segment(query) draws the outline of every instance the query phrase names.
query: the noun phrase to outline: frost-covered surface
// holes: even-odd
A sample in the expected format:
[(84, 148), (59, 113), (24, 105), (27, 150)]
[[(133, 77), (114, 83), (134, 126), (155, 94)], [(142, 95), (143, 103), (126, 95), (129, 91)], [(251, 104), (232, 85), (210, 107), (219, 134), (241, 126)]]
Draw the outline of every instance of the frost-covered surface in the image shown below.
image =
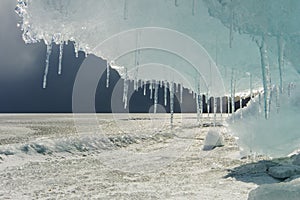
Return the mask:
[[(211, 127), (205, 127), (200, 130), (194, 126), (196, 119), (193, 115), (185, 114), (182, 119), (180, 115), (174, 115), (174, 132), (170, 133), (168, 116), (162, 115), (134, 114), (129, 117), (124, 115), (118, 116), (118, 120), (114, 119), (113, 115), (97, 115), (101, 129), (105, 132), (106, 137), (111, 139), (109, 149), (99, 145), (93, 149), (91, 144), (95, 144), (102, 138), (97, 134), (89, 133), (89, 126), (84, 126), (89, 122), (82, 122), (81, 127), (83, 132), (77, 134), (73, 121), (72, 115), (51, 115), (0, 115), (1, 130), (0, 134), (2, 138), (0, 147), (1, 151), (9, 149), (11, 154), (0, 153), (0, 199), (47, 199), (51, 198), (66, 199), (89, 199), (93, 198), (106, 199), (234, 199), (246, 199), (250, 190), (256, 188), (255, 183), (246, 183), (238, 181), (231, 177), (224, 178), (228, 173), (227, 169), (232, 168), (245, 164), (248, 160), (240, 160), (238, 149), (233, 138), (226, 136), (224, 127), (215, 128), (225, 137), (225, 146), (209, 151), (202, 151), (206, 134)], [(162, 149), (169, 149), (175, 153), (169, 155), (167, 150), (156, 159), (146, 156), (152, 153), (163, 152)], [(23, 129), (23, 134), (17, 135), (17, 129)], [(162, 123), (164, 119), (168, 120), (162, 128)], [(95, 143), (85, 138), (94, 138)], [(210, 124), (211, 122), (208, 117), (205, 123)], [(58, 142), (66, 145), (57, 147)], [(161, 122), (157, 126), (153, 123), (157, 121)], [(139, 159), (134, 158), (139, 155), (144, 155)], [(148, 159), (156, 165), (151, 166)], [(24, 146), (30, 147), (27, 152)], [(95, 116), (89, 114), (90, 118)]]
[[(0, 116), (0, 199), (7, 199), (94, 199), (201, 199), (240, 200), (247, 199), (250, 191), (257, 188), (251, 194), (251, 198), (271, 195), (277, 190), (281, 190), (281, 195), (298, 196), (299, 180), (293, 181), (297, 175), (292, 168), (296, 169), (299, 155), (290, 157), (271, 160), (260, 156), (241, 159), (235, 139), (229, 136), (227, 128), (222, 126), (225, 121), (218, 119), (219, 127), (213, 127), (213, 118), (206, 117), (201, 129), (195, 125), (196, 117), (190, 114), (174, 115), (173, 131), (171, 131), (168, 116), (164, 114), (136, 114), (126, 115), (100, 114), (96, 115), (99, 125), (99, 134), (90, 129), (89, 122), (95, 115), (88, 114), (79, 115), (75, 121), (72, 114), (5, 114)], [(215, 148), (209, 151), (202, 151), (208, 131), (217, 132), (224, 138), (223, 146)], [(278, 173), (285, 174), (285, 183), (279, 183), (280, 179), (273, 179), (273, 175)], [(79, 116), (82, 121), (78, 123)]]

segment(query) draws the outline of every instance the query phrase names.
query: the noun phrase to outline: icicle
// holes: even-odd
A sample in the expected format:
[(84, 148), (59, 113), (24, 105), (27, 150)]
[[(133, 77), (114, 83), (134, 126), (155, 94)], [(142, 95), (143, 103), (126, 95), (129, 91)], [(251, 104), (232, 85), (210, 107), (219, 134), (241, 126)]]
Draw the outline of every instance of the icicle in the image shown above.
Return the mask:
[(172, 81), (171, 84), (169, 88), (170, 92), (170, 114), (171, 114), (170, 118), (171, 128), (173, 127), (173, 123), (174, 107), (174, 84)]
[(74, 50), (76, 59), (77, 58), (79, 57), (78, 50), (78, 45), (75, 41), (74, 46)]
[(215, 55), (215, 63), (217, 67), (218, 65), (218, 35), (216, 35), (216, 39), (215, 44), (216, 47), (215, 52), (216, 50)]
[(137, 91), (138, 89), (138, 67), (136, 66), (134, 74), (134, 81), (133, 79), (134, 83), (134, 90)]
[(280, 92), (281, 94), (280, 89), (278, 85), (276, 85), (276, 109), (278, 114), (280, 110)]
[(151, 79), (149, 85), (150, 95), (150, 99), (153, 99), (153, 83)]
[(227, 97), (227, 112), (229, 117), (230, 113), (230, 111), (231, 105), (230, 107), (231, 102), (231, 98), (228, 96)]
[(176, 1), (174, 2), (176, 7), (178, 7), (178, 0), (174, 0)]
[(260, 46), (258, 43), (259, 47), (261, 56), (261, 64), (263, 81), (264, 93), (264, 104), (265, 118), (268, 119), (269, 117), (270, 107), (270, 103), (271, 91), (270, 93), (271, 87), (271, 83), (270, 68), (268, 59), (267, 48), (264, 37), (262, 37), (262, 41)]
[(202, 100), (200, 88), (200, 83), (201, 82), (197, 81), (197, 92), (196, 97), (197, 95), (196, 101), (197, 121), (198, 125), (202, 125), (201, 121), (202, 115)]
[(220, 97), (220, 113), (222, 119), (223, 116), (223, 97)]
[(64, 43), (62, 43), (64, 42), (60, 43), (59, 50), (59, 59), (58, 74), (60, 75), (62, 71), (62, 65), (63, 51)]
[(200, 96), (201, 95), (197, 94), (196, 103), (197, 118), (197, 122), (199, 126), (200, 124)]
[[(231, 113), (234, 113), (235, 111), (235, 73), (234, 69), (232, 69), (231, 80)], [(234, 114), (233, 116), (233, 121), (234, 119)]]
[(243, 99), (242, 99), (241, 95), (239, 101), (240, 114), (240, 118), (243, 118), (242, 103)]
[(52, 43), (48, 45), (47, 44), (46, 57), (46, 64), (44, 73), (43, 82), (43, 88), (46, 88), (47, 84), (47, 78), (49, 67), (50, 57), (52, 50)]
[(137, 91), (138, 89), (138, 80), (136, 79), (133, 80), (134, 91)]
[(180, 102), (182, 105), (183, 101), (183, 86), (181, 82), (180, 87)]
[(109, 86), (110, 72), (110, 68), (109, 63), (107, 60), (106, 67), (106, 72), (107, 72), (106, 76), (107, 74), (106, 79), (106, 85), (107, 89)]
[(124, 7), (123, 16), (124, 20), (127, 20), (128, 18), (128, 0), (124, 0)]
[(278, 64), (279, 68), (280, 84), (280, 91), (282, 94), (283, 90), (283, 76), (284, 60), (284, 49), (285, 45), (283, 37), (280, 35), (278, 38)]
[(144, 82), (143, 80), (139, 80), (140, 86), (139, 84), (139, 88), (143, 88)]
[(146, 90), (147, 82), (145, 82), (143, 86), (144, 87), (143, 90), (144, 88), (143, 93), (145, 97), (146, 95)]
[(234, 13), (232, 10), (231, 17), (230, 27), (229, 40), (229, 47), (232, 48), (233, 34), (233, 27), (234, 17)]
[(249, 76), (250, 80), (250, 99), (254, 98), (253, 97), (253, 88), (252, 79), (252, 75), (251, 72)]
[[(200, 97), (199, 101), (200, 115), (201, 120), (202, 120), (203, 112), (203, 97), (201, 93), (200, 94), (200, 89), (199, 92)], [(201, 123), (202, 125), (202, 122)]]
[(291, 95), (291, 83), (289, 83), (288, 86), (288, 97), (292, 96)]
[(139, 46), (140, 40), (139, 42), (140, 38), (140, 32), (138, 29), (136, 32), (136, 41), (135, 56), (135, 66), (134, 81), (134, 90), (137, 91), (138, 89), (138, 73), (140, 61), (140, 53)]
[(158, 96), (159, 84), (156, 80), (155, 86), (154, 97), (154, 113), (157, 113), (157, 108), (158, 100)]
[(164, 106), (167, 106), (167, 81), (165, 81), (164, 84)]
[(192, 5), (192, 14), (194, 17), (195, 14), (195, 10), (196, 12), (195, 7), (196, 9), (195, 4), (196, 4), (195, 0), (193, 0)]
[(259, 113), (261, 113), (261, 92), (259, 92), (259, 97), (258, 95), (259, 101)]
[(128, 95), (128, 90), (129, 86), (128, 79), (127, 70), (125, 67), (125, 73), (124, 84), (123, 95), (124, 109), (128, 108), (127, 107)]
[(214, 115), (214, 128), (216, 125), (216, 118), (217, 106), (217, 102), (216, 97), (213, 97), (214, 107), (213, 105)]
[(210, 102), (211, 102), (207, 91), (206, 97), (207, 109), (208, 118), (210, 114)]

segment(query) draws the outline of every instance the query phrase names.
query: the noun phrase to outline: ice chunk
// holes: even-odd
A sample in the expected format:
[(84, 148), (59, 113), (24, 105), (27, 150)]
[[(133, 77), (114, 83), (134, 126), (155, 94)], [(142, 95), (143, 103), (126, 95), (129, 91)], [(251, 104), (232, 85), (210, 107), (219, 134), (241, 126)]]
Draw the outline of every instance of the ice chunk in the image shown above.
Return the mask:
[(300, 166), (292, 165), (280, 165), (278, 166), (274, 166), (269, 168), (268, 173), (271, 176), (275, 178), (282, 179), (290, 178), (291, 177), (296, 175), (300, 175)]
[(300, 185), (300, 178), (299, 178), (289, 182), (283, 183), (269, 184), (265, 184), (250, 192), (248, 199), (249, 200), (294, 200), (298, 200), (300, 196), (300, 189), (299, 191)]
[(224, 141), (223, 137), (220, 133), (215, 130), (209, 130), (206, 136), (203, 148), (203, 150), (211, 150), (217, 147), (225, 146), (224, 145)]

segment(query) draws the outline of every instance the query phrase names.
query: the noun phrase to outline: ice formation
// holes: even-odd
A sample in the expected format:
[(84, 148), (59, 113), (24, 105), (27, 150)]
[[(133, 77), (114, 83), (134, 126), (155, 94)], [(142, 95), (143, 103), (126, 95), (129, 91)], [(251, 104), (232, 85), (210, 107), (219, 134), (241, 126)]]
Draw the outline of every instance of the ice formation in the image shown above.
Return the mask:
[(299, 186), (300, 188), (300, 178), (293, 180), (290, 182), (281, 183), (277, 184), (265, 184), (250, 192), (248, 200), (266, 200), (275, 199), (273, 200), (280, 199), (295, 200), (299, 199), (300, 193)]
[[(270, 134), (276, 135), (276, 140), (281, 141), (274, 148), (270, 147), (271, 154), (278, 154), (277, 148), (282, 144), (286, 144), (300, 137), (296, 130), (297, 126), (295, 120), (298, 114), (292, 111), (299, 109), (299, 102), (289, 100), (297, 98), (300, 91), (294, 88), (299, 84), (299, 73), (300, 27), (299, 16), (300, 2), (293, 0), (252, 0), (248, 1), (236, 0), (193, 0), (189, 1), (177, 0), (112, 0), (108, 1), (102, 0), (54, 0), (50, 1), (38, 0), (17, 0), (16, 12), (22, 17), (23, 40), (27, 43), (33, 43), (43, 40), (47, 46), (46, 64), (43, 85), (46, 88), (51, 47), (53, 43), (60, 45), (59, 64), (58, 74), (62, 73), (61, 62), (63, 54), (63, 43), (73, 41), (76, 56), (80, 50), (87, 54), (94, 54), (107, 60), (107, 88), (109, 84), (109, 67), (115, 68), (120, 74), (124, 80), (124, 91), (123, 98), (125, 109), (128, 103), (128, 81), (133, 79), (135, 89), (139, 88), (138, 83), (149, 84), (149, 89), (144, 84), (144, 96), (150, 90), (150, 96), (157, 106), (158, 83), (165, 85), (164, 104), (167, 105), (166, 85), (170, 92), (170, 109), (173, 114), (174, 93), (179, 85), (181, 94), (183, 86), (194, 92), (197, 109), (198, 122), (201, 121), (203, 109), (202, 100), (203, 94), (214, 99), (213, 105), (207, 104), (207, 109), (213, 111), (215, 117), (218, 106), (222, 111), (226, 110), (219, 103), (227, 100), (227, 110), (235, 111), (237, 96), (240, 106), (244, 98), (250, 97), (252, 100), (249, 106), (231, 117), (233, 123), (232, 130), (240, 137), (241, 143), (254, 150), (254, 145), (248, 145), (249, 137), (260, 138), (266, 131)], [(268, 130), (269, 125), (275, 122), (280, 128), (280, 134), (278, 129)], [(265, 150), (266, 141), (262, 144), (257, 143), (258, 150)], [(220, 97), (228, 96), (217, 103), (216, 97)], [(289, 146), (291, 150), (297, 148), (296, 144)], [(260, 116), (269, 120), (263, 121)], [(179, 100), (182, 101), (182, 93)]]

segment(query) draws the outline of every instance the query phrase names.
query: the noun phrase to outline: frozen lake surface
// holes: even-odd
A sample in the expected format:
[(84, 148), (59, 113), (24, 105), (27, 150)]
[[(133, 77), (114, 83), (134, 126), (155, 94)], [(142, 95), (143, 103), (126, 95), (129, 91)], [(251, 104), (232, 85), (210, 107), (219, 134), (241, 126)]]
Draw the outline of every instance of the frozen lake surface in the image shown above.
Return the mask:
[[(215, 127), (213, 127), (213, 115), (205, 117), (202, 127), (196, 126), (196, 114), (175, 114), (173, 130), (170, 127), (168, 114), (82, 114), (78, 115), (68, 114), (1, 114), (0, 119), (0, 199), (215, 199), (227, 199), (234, 200), (247, 199), (249, 192), (260, 184), (259, 180), (264, 183), (276, 183), (277, 181), (263, 173), (250, 174), (245, 172), (242, 180), (228, 175), (237, 168), (255, 160), (252, 159), (240, 159), (239, 151), (234, 138), (229, 135), (222, 119), (218, 116)], [(210, 151), (202, 151), (207, 132), (214, 129), (224, 136), (224, 146), (215, 148)], [(239, 174), (243, 173), (241, 168)]]

